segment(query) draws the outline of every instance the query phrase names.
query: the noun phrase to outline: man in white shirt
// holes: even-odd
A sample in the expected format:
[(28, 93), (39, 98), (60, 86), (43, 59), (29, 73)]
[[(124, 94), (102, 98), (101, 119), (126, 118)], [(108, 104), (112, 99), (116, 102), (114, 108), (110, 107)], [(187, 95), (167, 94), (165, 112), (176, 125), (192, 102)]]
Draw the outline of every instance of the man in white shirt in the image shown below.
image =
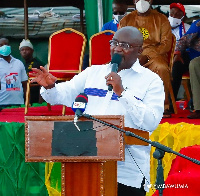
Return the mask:
[(5, 107), (9, 107), (15, 105), (19, 105), (24, 104), (24, 99), (26, 91), (26, 87), (28, 78), (23, 63), (19, 60), (11, 56), (11, 48), (9, 44), (9, 40), (5, 38), (1, 38), (0, 41), (0, 107), (5, 108)]
[[(164, 107), (164, 100), (165, 96), (163, 83), (159, 76), (148, 69), (140, 65), (137, 58), (142, 51), (143, 38), (138, 28), (128, 26), (120, 29), (116, 32), (110, 43), (111, 56), (116, 53), (122, 56), (122, 60), (117, 73), (111, 72), (112, 64), (101, 65), (97, 65), (89, 67), (76, 76), (72, 80), (57, 84), (56, 83), (56, 78), (49, 73), (42, 67), (39, 69), (32, 69), (35, 73), (36, 78), (31, 82), (37, 82), (42, 86), (41, 93), (42, 97), (49, 103), (54, 104), (62, 104), (71, 107), (77, 95), (84, 92), (88, 97), (88, 103), (86, 107), (85, 113), (92, 115), (124, 115), (126, 127), (134, 128), (151, 132), (156, 129), (163, 115)], [(144, 189), (141, 185), (144, 177), (143, 174), (145, 175), (145, 179), (147, 184), (149, 183), (149, 172), (150, 166), (149, 161), (150, 146), (142, 146), (126, 145), (125, 156), (125, 162), (119, 161), (118, 164), (118, 183), (119, 190), (118, 195), (132, 195), (137, 193), (137, 195), (145, 195)], [(133, 163), (131, 156), (133, 156), (140, 167), (139, 171), (138, 167)], [(113, 85), (113, 91), (108, 91), (108, 85)], [(126, 188), (131, 189), (126, 192)], [(144, 173), (142, 174), (140, 170)]]

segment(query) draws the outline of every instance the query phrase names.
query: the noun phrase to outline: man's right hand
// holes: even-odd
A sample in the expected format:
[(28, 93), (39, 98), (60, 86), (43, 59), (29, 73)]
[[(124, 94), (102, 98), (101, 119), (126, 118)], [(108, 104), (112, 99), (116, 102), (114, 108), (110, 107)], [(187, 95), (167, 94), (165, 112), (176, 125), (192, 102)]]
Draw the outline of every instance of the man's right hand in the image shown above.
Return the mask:
[(37, 82), (38, 84), (42, 86), (46, 89), (49, 89), (55, 87), (55, 83), (57, 80), (57, 78), (51, 74), (42, 66), (40, 66), (40, 69), (34, 68), (32, 68), (33, 73), (32, 74), (35, 78), (31, 80), (31, 83)]
[(181, 54), (175, 54), (174, 56), (173, 63), (177, 62), (178, 61), (179, 61), (184, 64), (184, 62), (181, 56)]

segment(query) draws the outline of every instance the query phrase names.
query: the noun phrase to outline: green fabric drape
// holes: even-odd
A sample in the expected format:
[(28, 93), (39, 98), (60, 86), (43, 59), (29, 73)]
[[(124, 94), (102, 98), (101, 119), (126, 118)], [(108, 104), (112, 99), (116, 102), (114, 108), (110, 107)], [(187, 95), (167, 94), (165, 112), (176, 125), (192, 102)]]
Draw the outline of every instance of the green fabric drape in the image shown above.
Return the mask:
[(47, 190), (44, 182), (45, 178), (45, 163), (29, 163), (25, 162), (25, 147), (24, 149), (25, 141), (25, 128), (24, 123), (12, 123), (0, 122), (0, 195), (3, 196), (48, 196)]
[(111, 19), (112, 21), (112, 4), (113, 0), (102, 0), (103, 10), (103, 19), (104, 25), (107, 21), (108, 23)]
[[(99, 28), (99, 24), (98, 26), (99, 21), (98, 16), (98, 0), (84, 0), (85, 11), (86, 23), (87, 29), (87, 33), (88, 41), (93, 34), (97, 33), (102, 30), (100, 29)], [(103, 14), (103, 23), (105, 23), (111, 20), (112, 20), (112, 1), (114, 0), (102, 0)]]

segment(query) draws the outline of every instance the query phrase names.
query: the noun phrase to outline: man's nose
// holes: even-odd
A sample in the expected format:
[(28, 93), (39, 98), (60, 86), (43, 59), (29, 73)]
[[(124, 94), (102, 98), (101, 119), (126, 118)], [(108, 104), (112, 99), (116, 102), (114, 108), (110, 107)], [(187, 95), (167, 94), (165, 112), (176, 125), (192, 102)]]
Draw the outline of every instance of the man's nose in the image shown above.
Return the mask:
[(121, 46), (119, 44), (115, 47), (114, 51), (120, 51), (121, 52), (123, 50)]

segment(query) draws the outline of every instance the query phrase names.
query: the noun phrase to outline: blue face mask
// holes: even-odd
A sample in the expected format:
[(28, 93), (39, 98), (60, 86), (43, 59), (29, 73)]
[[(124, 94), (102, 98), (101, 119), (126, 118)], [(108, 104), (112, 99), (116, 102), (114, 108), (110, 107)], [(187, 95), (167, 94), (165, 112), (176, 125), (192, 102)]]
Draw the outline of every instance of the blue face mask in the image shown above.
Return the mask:
[(9, 56), (11, 53), (11, 46), (5, 45), (4, 45), (0, 47), (0, 55), (5, 56)]

